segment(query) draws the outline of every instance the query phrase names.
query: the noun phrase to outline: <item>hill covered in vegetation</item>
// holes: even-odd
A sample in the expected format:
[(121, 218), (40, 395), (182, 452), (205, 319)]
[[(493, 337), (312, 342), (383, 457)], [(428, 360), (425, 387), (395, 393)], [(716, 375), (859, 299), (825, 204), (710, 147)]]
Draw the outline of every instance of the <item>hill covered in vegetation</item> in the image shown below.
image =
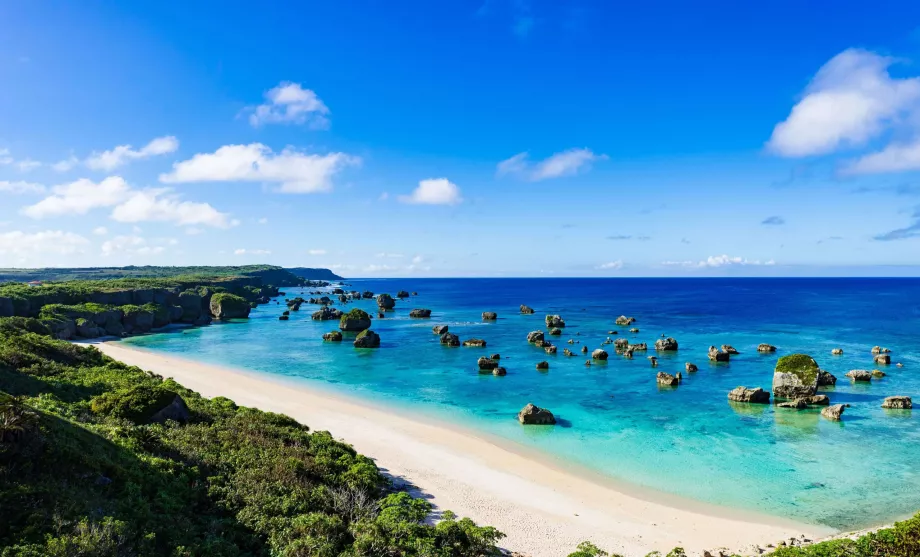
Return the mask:
[(296, 267), (294, 268), (286, 268), (287, 271), (295, 275), (304, 279), (311, 280), (333, 281), (344, 280), (344, 278), (332, 272), (331, 270), (323, 268), (310, 268)]
[(299, 285), (299, 275), (287, 272), (281, 267), (266, 265), (248, 265), (246, 266), (187, 266), (183, 267), (163, 266), (92, 267), (80, 268), (0, 269), (0, 282), (63, 281), (124, 279), (157, 279), (183, 277), (191, 278), (243, 277), (258, 278), (268, 284), (273, 284), (280, 287)]

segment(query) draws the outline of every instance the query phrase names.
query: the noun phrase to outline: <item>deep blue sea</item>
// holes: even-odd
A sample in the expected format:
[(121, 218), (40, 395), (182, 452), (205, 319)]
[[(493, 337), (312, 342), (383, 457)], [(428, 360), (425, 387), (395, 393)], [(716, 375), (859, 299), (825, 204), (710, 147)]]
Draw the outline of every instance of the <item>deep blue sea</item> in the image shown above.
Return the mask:
[[(890, 411), (879, 408), (884, 396), (909, 395), (920, 405), (920, 279), (409, 279), (347, 281), (353, 290), (380, 292), (418, 291), (419, 296), (403, 301), (384, 319), (377, 319), (375, 301), (365, 300), (346, 306), (363, 308), (375, 317), (372, 329), (382, 336), (381, 349), (355, 349), (350, 342), (323, 343), (321, 334), (337, 328), (337, 322), (311, 321), (312, 306), (306, 305), (287, 322), (277, 320), (285, 305), (259, 306), (248, 320), (127, 339), (135, 347), (287, 377), (426, 416), (434, 416), (522, 444), (616, 479), (699, 500), (842, 528), (874, 525), (920, 511), (920, 411)], [(726, 393), (737, 385), (770, 388), (775, 361), (784, 354), (806, 352), (839, 378), (836, 386), (822, 390), (836, 403), (850, 403), (839, 424), (820, 417), (819, 409), (796, 411), (765, 405), (731, 405)], [(663, 334), (679, 340), (677, 353), (660, 353), (656, 370), (640, 351), (630, 361), (611, 353), (608, 363), (586, 367), (581, 345), (597, 349), (614, 329), (631, 341), (652, 343)], [(525, 342), (528, 331), (544, 329), (545, 314), (560, 314), (568, 324), (562, 337), (550, 337), (560, 352), (553, 356)], [(892, 349), (892, 366), (881, 366), (887, 377), (854, 385), (843, 375), (850, 369), (876, 369), (870, 349), (875, 344)], [(561, 421), (557, 426), (521, 426), (514, 416), (528, 401), (551, 409)], [(443, 323), (463, 339), (478, 337), (488, 341), (487, 348), (443, 348), (431, 328)], [(686, 361), (700, 366), (676, 388), (658, 388), (656, 371), (682, 372)], [(477, 358), (497, 352), (509, 373), (502, 378), (477, 373)], [(742, 353), (726, 364), (711, 364), (706, 356), (709, 345), (731, 344)], [(620, 314), (637, 317), (638, 334), (613, 324)], [(409, 319), (412, 308), (431, 308), (431, 319)], [(764, 341), (778, 347), (776, 354), (759, 354), (755, 347)], [(497, 322), (481, 322), (482, 311), (498, 312)], [(520, 303), (534, 307), (536, 315), (520, 315)], [(536, 371), (536, 362), (549, 360), (549, 371)], [(576, 357), (563, 356), (565, 346), (574, 349)], [(845, 350), (842, 356), (830, 355), (835, 346)], [(299, 295), (300, 289), (287, 289), (288, 295)]]

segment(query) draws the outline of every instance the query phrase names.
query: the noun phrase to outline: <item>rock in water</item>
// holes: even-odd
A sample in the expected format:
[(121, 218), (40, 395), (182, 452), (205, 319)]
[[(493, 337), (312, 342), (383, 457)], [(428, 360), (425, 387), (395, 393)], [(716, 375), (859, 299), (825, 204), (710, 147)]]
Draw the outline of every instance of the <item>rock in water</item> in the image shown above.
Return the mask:
[(485, 357), (480, 357), (478, 360), (478, 365), (480, 372), (485, 371), (490, 372), (498, 367), (498, 363), (489, 358)]
[(371, 318), (368, 313), (360, 309), (356, 308), (341, 316), (339, 328), (343, 331), (358, 332), (371, 328)]
[(549, 368), (549, 364), (547, 361), (543, 361), (536, 364), (536, 369), (539, 370), (548, 370)]
[(566, 326), (565, 322), (560, 315), (547, 315), (545, 318), (546, 325), (550, 328), (562, 328)]
[(518, 419), (521, 424), (528, 425), (554, 425), (556, 420), (552, 412), (547, 409), (541, 408), (530, 403), (518, 413)]
[(492, 321), (497, 320), (497, 313), (488, 311), (482, 313), (482, 319), (486, 321)]
[(406, 291), (400, 290), (397, 294), (397, 298), (402, 299), (407, 298), (411, 295)]
[(872, 378), (872, 373), (867, 370), (851, 370), (844, 375), (849, 377), (855, 382), (870, 382)]
[(354, 342), (354, 346), (357, 348), (378, 348), (380, 345), (380, 337), (376, 333), (369, 329), (367, 329), (359, 333)]
[(448, 332), (448, 326), (446, 325), (435, 325), (433, 328), (433, 333), (437, 335), (442, 335), (447, 332)]
[(548, 333), (552, 336), (561, 336), (562, 332), (562, 330), (558, 328), (551, 328)]
[(377, 304), (380, 309), (387, 310), (395, 308), (395, 300), (388, 294), (384, 293), (377, 296)]
[(657, 384), (665, 386), (678, 386), (680, 381), (676, 376), (663, 372), (658, 372), (656, 376)]
[(844, 405), (840, 404), (835, 404), (822, 409), (821, 415), (827, 419), (834, 421), (839, 421), (844, 410)]
[(531, 343), (535, 343), (539, 341), (541, 342), (545, 339), (543, 331), (533, 331), (527, 334), (527, 341)]
[(627, 326), (635, 322), (636, 320), (635, 318), (622, 315), (615, 320), (615, 324), (622, 326)]
[(804, 354), (794, 354), (780, 357), (775, 367), (772, 388), (773, 396), (777, 398), (793, 399), (812, 396), (816, 393), (819, 370), (818, 366), (814, 359)]
[(817, 383), (818, 386), (831, 386), (835, 385), (837, 381), (837, 377), (829, 372), (823, 370), (819, 370), (818, 378)]
[(889, 354), (885, 353), (886, 354), (879, 354), (874, 357), (874, 363), (882, 365), (888, 365), (892, 362)]
[(748, 388), (740, 385), (728, 393), (728, 399), (735, 402), (754, 403), (765, 404), (769, 403), (770, 397), (769, 392), (765, 391), (761, 388)]
[(582, 346), (581, 351), (583, 353), (587, 353), (588, 351), (588, 347), (586, 346)]
[(247, 318), (251, 310), (250, 304), (242, 297), (226, 293), (219, 293), (212, 296), (210, 302), (210, 311), (213, 316), (218, 319), (239, 318)]
[(776, 352), (776, 347), (772, 345), (766, 343), (762, 343), (757, 346), (757, 351), (763, 353), (771, 353)]
[(832, 355), (841, 355), (844, 353), (842, 348), (833, 348), (831, 352)]
[(490, 356), (493, 360), (497, 361), (501, 359), (501, 355), (499, 353), (495, 353)]
[(470, 339), (463, 342), (463, 346), (472, 347), (486, 347), (486, 341), (482, 339), (477, 339), (473, 338), (475, 339)]
[(505, 376), (507, 373), (506, 369), (500, 366), (495, 368), (491, 373), (495, 376)]
[(409, 317), (414, 318), (430, 318), (431, 314), (431, 309), (414, 309), (410, 311)]
[(455, 347), (460, 346), (460, 342), (459, 337), (455, 334), (448, 332), (444, 332), (440, 337), (440, 344), (448, 346)]
[[(601, 349), (597, 349), (592, 352), (592, 359), (599, 360), (603, 361), (608, 359), (608, 354), (605, 350)], [(585, 352), (587, 349), (585, 346)]]
[(912, 399), (908, 396), (892, 396), (884, 399), (881, 407), (888, 409), (912, 409)]
[(312, 320), (329, 320), (340, 319), (342, 315), (341, 311), (337, 309), (326, 306), (312, 314), (311, 317)]
[(740, 353), (732, 346), (726, 344), (722, 344), (724, 345), (721, 345), (721, 351), (727, 353), (731, 355), (736, 355)]
[(879, 346), (874, 346), (871, 351), (872, 354), (877, 355), (877, 354), (890, 353), (890, 349), (881, 347)]
[(675, 339), (671, 337), (656, 339), (655, 346), (656, 351), (674, 351), (678, 350), (678, 343)]
[(545, 346), (544, 349), (547, 354), (556, 354), (557, 352), (557, 347), (553, 345), (548, 345), (550, 346)]
[(698, 366), (692, 363), (688, 362), (685, 365), (685, 371), (690, 372), (697, 372), (698, 370)]
[(534, 309), (526, 305), (521, 305), (520, 308), (520, 313), (525, 314), (535, 314)]
[(323, 335), (323, 340), (333, 342), (340, 342), (343, 340), (343, 336), (341, 332), (337, 331), (331, 331)]
[(714, 346), (710, 346), (708, 352), (708, 356), (711, 361), (722, 362), (728, 362), (730, 359), (730, 354), (724, 351), (719, 350)]

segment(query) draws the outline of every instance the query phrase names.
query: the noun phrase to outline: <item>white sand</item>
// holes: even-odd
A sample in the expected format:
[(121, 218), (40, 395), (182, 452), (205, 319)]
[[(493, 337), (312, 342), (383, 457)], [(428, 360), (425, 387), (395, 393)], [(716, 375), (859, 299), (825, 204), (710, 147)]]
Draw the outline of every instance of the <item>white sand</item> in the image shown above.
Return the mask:
[(449, 509), (480, 524), (492, 525), (508, 535), (500, 544), (507, 549), (536, 557), (564, 557), (585, 539), (603, 548), (630, 557), (657, 550), (664, 553), (679, 545), (692, 554), (722, 548), (747, 552), (753, 544), (764, 545), (804, 534), (811, 539), (828, 535), (832, 530), (731, 509), (704, 504), (617, 484), (591, 474), (568, 471), (505, 441), (498, 441), (425, 418), (414, 418), (340, 396), (335, 396), (267, 375), (225, 368), (139, 350), (117, 342), (95, 343), (102, 352), (116, 359), (168, 377), (207, 397), (224, 396), (239, 404), (289, 415), (316, 430), (326, 430), (373, 459), (384, 472), (413, 485), (440, 510)]

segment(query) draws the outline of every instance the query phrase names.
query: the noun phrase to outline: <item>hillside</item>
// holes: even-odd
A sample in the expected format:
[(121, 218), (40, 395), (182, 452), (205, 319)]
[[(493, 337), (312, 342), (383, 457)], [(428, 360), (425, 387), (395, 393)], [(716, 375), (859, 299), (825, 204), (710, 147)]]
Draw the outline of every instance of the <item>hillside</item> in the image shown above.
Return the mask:
[(72, 268), (0, 269), (0, 282), (61, 281), (87, 280), (130, 279), (149, 279), (179, 277), (258, 277), (266, 283), (281, 287), (298, 285), (300, 283), (281, 267), (266, 265), (249, 265), (247, 266), (155, 266), (101, 267)]
[(329, 281), (344, 280), (344, 278), (332, 272), (331, 270), (322, 268), (306, 268), (298, 267), (296, 268), (286, 268), (285, 270), (301, 278), (308, 280), (316, 280)]

